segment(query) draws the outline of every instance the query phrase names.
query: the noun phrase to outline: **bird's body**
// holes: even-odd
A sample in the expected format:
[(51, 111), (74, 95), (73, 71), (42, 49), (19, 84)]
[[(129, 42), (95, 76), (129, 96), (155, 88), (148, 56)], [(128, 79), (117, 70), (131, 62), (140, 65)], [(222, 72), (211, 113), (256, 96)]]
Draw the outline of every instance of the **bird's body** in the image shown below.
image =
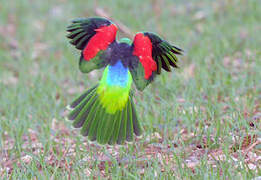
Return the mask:
[(128, 67), (124, 67), (121, 60), (119, 60), (113, 65), (108, 65), (105, 69), (103, 75), (103, 76), (98, 87), (98, 93), (99, 93), (101, 97), (101, 101), (103, 105), (109, 113), (113, 113), (118, 110), (122, 109), (126, 104), (130, 92), (132, 81), (132, 77), (129, 70), (128, 71)]
[(160, 74), (161, 67), (170, 72), (170, 65), (176, 67), (177, 57), (173, 54), (180, 54), (181, 49), (171, 45), (166, 42), (153, 33), (137, 33), (132, 44), (130, 39), (126, 38), (122, 38), (119, 42), (115, 40), (117, 27), (108, 20), (101, 18), (89, 18), (87, 19), (81, 19), (73, 21), (73, 24), (66, 29), (71, 33), (67, 37), (73, 40), (70, 42), (82, 51), (79, 65), (80, 69), (83, 73), (87, 73), (95, 69), (99, 69), (105, 67), (101, 80), (98, 84), (84, 93), (72, 103), (70, 105), (71, 112), (68, 117), (71, 120), (73, 120), (73, 126), (77, 128), (81, 128), (81, 134), (88, 137), (92, 141), (96, 140), (102, 144), (122, 144), (126, 140), (131, 142), (134, 138), (133, 134), (141, 135), (142, 130), (135, 108), (131, 91), (132, 82), (136, 84), (137, 89), (142, 90), (152, 81), (156, 74)]

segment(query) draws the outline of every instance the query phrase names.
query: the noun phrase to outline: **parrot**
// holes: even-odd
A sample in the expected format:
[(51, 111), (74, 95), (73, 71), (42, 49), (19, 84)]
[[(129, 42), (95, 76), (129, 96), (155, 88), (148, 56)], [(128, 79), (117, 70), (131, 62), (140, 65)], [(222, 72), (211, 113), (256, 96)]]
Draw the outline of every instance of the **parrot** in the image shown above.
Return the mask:
[(94, 70), (103, 68), (104, 70), (100, 81), (93, 87), (85, 91), (70, 104), (66, 107), (70, 110), (66, 118), (71, 121), (74, 128), (80, 128), (80, 134), (84, 136), (92, 142), (97, 142), (98, 144), (119, 145), (134, 141), (135, 136), (141, 137), (143, 129), (138, 116), (133, 98), (134, 95), (132, 87), (133, 82), (137, 90), (142, 91), (154, 80), (156, 76), (161, 74), (161, 68), (170, 73), (172, 67), (176, 69), (178, 60), (176, 55), (182, 55), (183, 50), (171, 44), (153, 32), (140, 32), (136, 33), (132, 41), (128, 38), (116, 39), (118, 28), (112, 21), (102, 17), (89, 17), (87, 18), (79, 18), (72, 20), (66, 31), (71, 44), (80, 51), (79, 68), (82, 73), (88, 73)]

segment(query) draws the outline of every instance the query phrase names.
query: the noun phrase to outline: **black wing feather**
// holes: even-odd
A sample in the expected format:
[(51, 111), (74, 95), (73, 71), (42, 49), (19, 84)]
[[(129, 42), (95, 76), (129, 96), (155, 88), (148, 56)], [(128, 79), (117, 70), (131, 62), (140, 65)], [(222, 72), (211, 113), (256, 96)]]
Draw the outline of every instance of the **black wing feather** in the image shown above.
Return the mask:
[(153, 33), (149, 32), (145, 32), (144, 35), (145, 35), (150, 38), (150, 39), (152, 43), (152, 58), (156, 61), (157, 65), (157, 74), (160, 74), (161, 72), (160, 68), (162, 68), (167, 71), (171, 71), (170, 65), (171, 66), (177, 69), (177, 60), (178, 60), (175, 54), (177, 54), (181, 55), (183, 50), (177, 47), (170, 44), (166, 41), (162, 39), (157, 35)]
[(69, 32), (70, 33), (66, 36), (70, 39), (73, 39), (69, 42), (74, 45), (75, 45), (76, 48), (80, 50), (83, 50), (86, 45), (89, 41), (91, 37), (95, 35), (96, 33), (95, 29), (97, 29), (102, 26), (107, 26), (111, 24), (111, 21), (107, 20), (107, 19), (95, 17), (96, 18), (80, 18), (72, 21), (72, 24), (67, 27), (67, 32)]

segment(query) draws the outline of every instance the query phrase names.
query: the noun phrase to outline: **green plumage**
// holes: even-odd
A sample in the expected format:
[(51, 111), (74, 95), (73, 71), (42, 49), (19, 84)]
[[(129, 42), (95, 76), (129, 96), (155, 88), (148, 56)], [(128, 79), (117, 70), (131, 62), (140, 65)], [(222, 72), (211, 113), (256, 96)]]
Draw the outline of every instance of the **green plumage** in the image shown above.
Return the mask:
[(79, 63), (79, 68), (82, 73), (88, 73), (92, 71), (93, 70), (102, 68), (106, 66), (107, 65), (106, 62), (100, 57), (103, 55), (104, 51), (100, 51), (91, 61), (88, 61), (84, 60), (82, 56), (81, 57)]
[(69, 115), (68, 119), (73, 121), (73, 126), (76, 128), (81, 128), (81, 134), (84, 136), (88, 136), (88, 139), (92, 141), (96, 141), (101, 144), (122, 144), (126, 141), (124, 140), (131, 141), (134, 139), (133, 134), (136, 134), (137, 136), (141, 135), (142, 129), (137, 118), (136, 112), (131, 95), (129, 97), (126, 106), (121, 110), (117, 111), (113, 114), (106, 112), (106, 109), (102, 105), (98, 96), (97, 89), (97, 85), (91, 89), (87, 91), (81, 96), (74, 101), (69, 107), (73, 109)]
[(131, 68), (130, 70), (132, 77), (133, 80), (135, 84), (137, 89), (141, 91), (143, 91), (146, 86), (154, 79), (152, 78), (151, 78), (148, 80), (144, 78), (144, 69), (141, 63), (138, 63), (135, 68)]

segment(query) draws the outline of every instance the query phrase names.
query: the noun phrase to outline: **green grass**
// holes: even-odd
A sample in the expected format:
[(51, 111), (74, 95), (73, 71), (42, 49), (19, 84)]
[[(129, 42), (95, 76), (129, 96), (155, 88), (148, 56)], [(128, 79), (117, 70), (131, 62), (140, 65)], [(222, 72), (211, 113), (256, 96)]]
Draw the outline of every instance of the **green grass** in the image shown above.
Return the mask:
[[(55, 1), (40, 1), (14, 0), (7, 3), (3, 0), (0, 0), (0, 157), (0, 177), (18, 179), (87, 179), (91, 177), (103, 177), (137, 179), (167, 178), (186, 179), (250, 179), (261, 175), (260, 162), (256, 160), (261, 154), (261, 146), (257, 143), (248, 153), (247, 148), (260, 140), (261, 68), (261, 31), (260, 27), (261, 11), (261, 4), (259, 0), (181, 1), (138, 1), (105, 0), (97, 2), (59, 0)], [(79, 52), (71, 46), (65, 36), (65, 28), (75, 17), (95, 16), (95, 6), (105, 9), (112, 18), (125, 24), (133, 32), (146, 30), (156, 32), (185, 51), (184, 56), (180, 57), (179, 69), (171, 73), (164, 72), (156, 81), (142, 92), (136, 92), (136, 105), (144, 130), (143, 137), (126, 146), (112, 147), (92, 145), (75, 130), (71, 127), (71, 123), (64, 120), (63, 115), (64, 107), (84, 90), (96, 84), (101, 75), (101, 71), (96, 71), (90, 75), (81, 74), (78, 69)], [(246, 136), (253, 137), (250, 142), (246, 141)], [(250, 153), (257, 155), (252, 159)], [(159, 8), (152, 6), (157, 4)], [(125, 35), (121, 32), (120, 37)]]

